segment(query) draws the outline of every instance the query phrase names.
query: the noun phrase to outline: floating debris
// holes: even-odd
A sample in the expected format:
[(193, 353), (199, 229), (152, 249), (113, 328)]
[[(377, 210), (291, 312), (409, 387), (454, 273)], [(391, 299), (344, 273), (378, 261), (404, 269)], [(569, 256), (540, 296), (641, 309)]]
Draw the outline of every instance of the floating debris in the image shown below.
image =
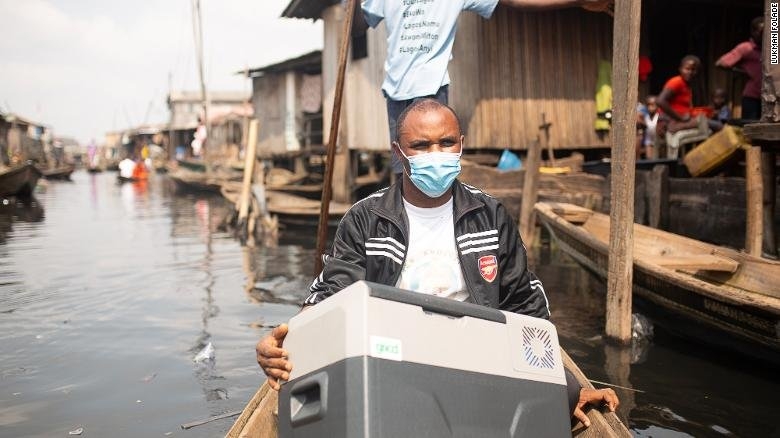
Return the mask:
[(81, 435), (83, 432), (83, 427), (80, 427), (74, 430), (70, 431), (69, 430), (69, 435)]
[(145, 383), (149, 383), (150, 382), (156, 377), (157, 373), (153, 373), (142, 378), (141, 381)]
[(248, 324), (249, 327), (252, 328), (256, 329), (260, 328), (264, 328), (267, 326), (263, 323), (265, 322), (258, 321), (256, 321)]
[(193, 361), (196, 363), (203, 363), (209, 361), (213, 361), (215, 357), (215, 350), (211, 342), (210, 342), (194, 357)]

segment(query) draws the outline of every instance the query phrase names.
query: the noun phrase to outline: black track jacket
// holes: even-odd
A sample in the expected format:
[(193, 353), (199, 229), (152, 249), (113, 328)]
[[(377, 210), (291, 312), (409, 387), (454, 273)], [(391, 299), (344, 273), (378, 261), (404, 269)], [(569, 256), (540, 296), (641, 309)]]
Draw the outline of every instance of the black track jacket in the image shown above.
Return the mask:
[[(479, 190), (455, 180), (452, 187), (454, 208), (454, 237), (459, 253), (460, 265), (469, 295), (467, 301), (488, 307), (548, 319), (550, 315), (547, 299), (540, 281), (527, 268), (527, 253), (514, 222), (500, 202)], [(311, 285), (309, 296), (303, 305), (313, 305), (359, 280), (365, 280), (393, 286), (397, 284), (405, 258), (408, 241), (408, 222), (402, 199), (401, 181), (377, 192), (353, 205), (339, 224), (330, 254), (324, 255), (324, 269)]]

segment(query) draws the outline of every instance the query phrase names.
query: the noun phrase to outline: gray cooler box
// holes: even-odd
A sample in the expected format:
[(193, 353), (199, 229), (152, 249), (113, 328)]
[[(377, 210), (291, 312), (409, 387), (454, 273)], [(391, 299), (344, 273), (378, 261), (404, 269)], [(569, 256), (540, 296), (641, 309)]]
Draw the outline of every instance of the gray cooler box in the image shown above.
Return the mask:
[(278, 419), (280, 437), (553, 437), (571, 436), (565, 377), (555, 328), (549, 321), (366, 282), (358, 282), (289, 320), (290, 330), (284, 344), (294, 368), (280, 392)]

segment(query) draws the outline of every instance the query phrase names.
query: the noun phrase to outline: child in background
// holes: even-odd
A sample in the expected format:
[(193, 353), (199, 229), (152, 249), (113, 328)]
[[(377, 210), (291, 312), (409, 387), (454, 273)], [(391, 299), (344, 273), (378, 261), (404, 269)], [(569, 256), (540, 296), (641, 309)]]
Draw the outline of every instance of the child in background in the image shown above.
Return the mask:
[(710, 128), (713, 132), (717, 132), (721, 130), (728, 120), (732, 118), (731, 112), (727, 103), (727, 92), (722, 88), (716, 88), (712, 95), (712, 107), (714, 111), (712, 116), (708, 122)]
[(658, 105), (669, 120), (668, 132), (672, 133), (684, 129), (698, 128), (697, 120), (691, 116), (692, 102), (692, 91), (690, 87), (690, 82), (696, 75), (701, 64), (700, 60), (697, 56), (689, 55), (683, 58), (680, 64), (679, 71), (680, 74), (669, 79), (664, 86), (657, 100)]
[(657, 137), (656, 130), (659, 117), (657, 98), (653, 95), (649, 95), (646, 99), (645, 110), (640, 116), (641, 117), (640, 122), (643, 127), (644, 125), (644, 134), (642, 142), (644, 157), (650, 159), (657, 158), (655, 146)]
[(679, 69), (680, 74), (668, 80), (664, 86), (657, 100), (658, 107), (662, 110), (664, 120), (659, 126), (658, 135), (663, 135), (666, 141), (666, 158), (678, 158), (680, 146), (703, 140), (710, 134), (707, 117), (702, 114), (696, 116), (692, 115), (692, 92), (690, 83), (696, 75), (701, 64), (700, 59), (694, 55), (687, 55), (681, 61)]

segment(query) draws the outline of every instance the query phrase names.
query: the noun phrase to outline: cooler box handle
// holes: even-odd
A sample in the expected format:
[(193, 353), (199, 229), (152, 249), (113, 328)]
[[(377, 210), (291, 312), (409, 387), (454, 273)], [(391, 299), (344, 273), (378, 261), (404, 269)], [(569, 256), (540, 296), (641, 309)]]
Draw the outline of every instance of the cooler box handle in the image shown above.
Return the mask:
[(471, 303), (467, 303), (454, 300), (400, 289), (385, 285), (369, 282), (365, 282), (370, 291), (369, 295), (373, 297), (422, 307), (423, 310), (455, 317), (462, 317), (467, 316), (499, 323), (506, 324), (506, 317), (501, 311)]
[(291, 423), (292, 427), (304, 425), (321, 419), (327, 414), (328, 384), (328, 374), (323, 371), (291, 383), (292, 387), (290, 393), (290, 415)]

